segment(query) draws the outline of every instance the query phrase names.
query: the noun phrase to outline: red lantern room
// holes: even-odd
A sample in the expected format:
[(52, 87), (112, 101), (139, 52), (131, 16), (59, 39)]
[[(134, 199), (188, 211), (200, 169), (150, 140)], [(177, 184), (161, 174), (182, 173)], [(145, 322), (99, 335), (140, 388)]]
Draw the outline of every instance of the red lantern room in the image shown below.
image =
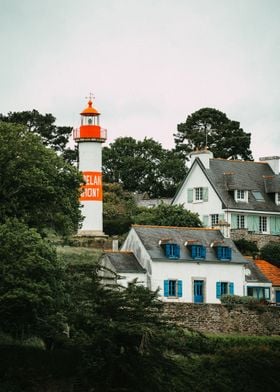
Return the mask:
[(100, 113), (92, 106), (93, 102), (92, 103), (91, 98), (88, 102), (88, 106), (81, 113), (81, 124), (79, 129), (74, 129), (74, 138), (77, 142), (81, 139), (90, 139), (95, 141), (104, 142), (106, 139), (106, 130), (100, 127), (99, 123), (99, 119)]

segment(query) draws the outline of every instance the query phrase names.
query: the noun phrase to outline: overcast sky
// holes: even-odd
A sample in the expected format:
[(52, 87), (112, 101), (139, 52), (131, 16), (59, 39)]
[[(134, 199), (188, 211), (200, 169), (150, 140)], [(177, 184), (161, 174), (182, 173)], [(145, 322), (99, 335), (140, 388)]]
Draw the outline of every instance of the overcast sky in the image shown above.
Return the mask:
[(173, 147), (173, 135), (179, 123), (184, 122), (188, 115), (203, 107), (212, 107), (226, 113), (231, 120), (239, 121), (243, 129), (252, 134), (251, 141), (254, 158), (270, 155), (280, 155), (280, 22), (280, 0), (78, 0), (0, 0), (0, 24), (1, 34), (0, 113), (36, 109), (41, 113), (51, 113), (56, 117), (58, 125), (79, 126), (79, 112), (86, 106), (88, 93), (93, 92), (96, 98), (94, 105), (102, 113), (101, 125), (108, 129), (108, 143), (122, 136), (131, 136), (136, 139), (151, 137), (163, 144), (167, 148)]

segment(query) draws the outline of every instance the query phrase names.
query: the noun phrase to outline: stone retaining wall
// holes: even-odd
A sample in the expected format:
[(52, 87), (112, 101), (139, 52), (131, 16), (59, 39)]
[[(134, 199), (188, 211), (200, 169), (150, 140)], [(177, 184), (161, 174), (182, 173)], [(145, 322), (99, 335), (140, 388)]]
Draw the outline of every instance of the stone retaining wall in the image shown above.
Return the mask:
[(280, 335), (280, 307), (261, 305), (256, 306), (234, 305), (206, 304), (176, 303), (166, 303), (163, 310), (170, 320), (175, 322), (179, 325), (198, 331), (206, 333), (235, 333), (249, 335)]
[(246, 229), (231, 229), (230, 237), (233, 241), (243, 239), (253, 242), (257, 245), (258, 249), (260, 249), (264, 246), (270, 242), (275, 242), (279, 243), (280, 241), (280, 236), (274, 235), (264, 234), (260, 234), (251, 232)]

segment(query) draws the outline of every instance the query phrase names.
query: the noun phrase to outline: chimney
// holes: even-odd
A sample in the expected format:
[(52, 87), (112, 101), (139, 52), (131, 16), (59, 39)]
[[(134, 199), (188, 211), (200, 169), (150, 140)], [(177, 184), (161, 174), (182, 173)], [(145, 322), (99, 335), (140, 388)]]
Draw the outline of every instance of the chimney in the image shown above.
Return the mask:
[(274, 156), (270, 157), (260, 157), (258, 161), (268, 163), (272, 170), (273, 170), (274, 174), (278, 175), (279, 173), (279, 161), (280, 157), (278, 156)]
[(117, 252), (118, 250), (118, 240), (117, 238), (113, 238), (112, 243), (112, 250), (113, 252)]
[(197, 157), (198, 158), (199, 158), (206, 169), (209, 169), (210, 165), (210, 159), (214, 158), (213, 157), (213, 153), (211, 151), (207, 150), (197, 150), (199, 151), (194, 151), (189, 154), (190, 158), (190, 160), (191, 166)]

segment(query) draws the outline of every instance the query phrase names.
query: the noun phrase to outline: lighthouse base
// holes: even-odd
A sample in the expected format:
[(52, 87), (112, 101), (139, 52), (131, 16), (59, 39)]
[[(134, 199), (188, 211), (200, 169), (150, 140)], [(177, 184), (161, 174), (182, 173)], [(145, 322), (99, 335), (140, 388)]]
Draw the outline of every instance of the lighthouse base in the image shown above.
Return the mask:
[(76, 236), (81, 237), (101, 238), (107, 238), (108, 236), (103, 231), (93, 230), (78, 230), (78, 234), (77, 232)]

